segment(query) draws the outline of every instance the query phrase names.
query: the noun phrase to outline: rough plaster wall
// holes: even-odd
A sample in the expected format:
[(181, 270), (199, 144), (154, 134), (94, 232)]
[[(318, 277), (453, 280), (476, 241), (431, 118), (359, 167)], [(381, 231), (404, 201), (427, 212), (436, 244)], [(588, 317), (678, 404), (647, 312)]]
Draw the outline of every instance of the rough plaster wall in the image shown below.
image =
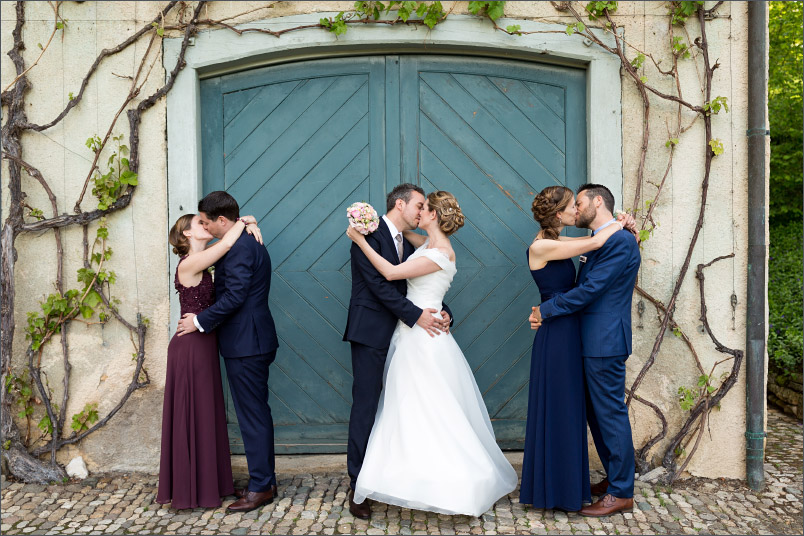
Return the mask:
[[(153, 384), (134, 394), (123, 410), (102, 430), (62, 456), (63, 462), (80, 450), (92, 470), (132, 470), (157, 471), (166, 349), (171, 331), (168, 300), (172, 285), (167, 266), (167, 215), (165, 109), (164, 100), (145, 113), (141, 127), (139, 186), (131, 206), (109, 219), (111, 243), (115, 253), (109, 267), (119, 274), (114, 294), (122, 299), (121, 313), (132, 321), (138, 310), (151, 319), (146, 364)], [(678, 301), (676, 318), (695, 344), (706, 370), (723, 357), (698, 330), (699, 305), (695, 266), (736, 250), (737, 258), (720, 262), (706, 271), (709, 321), (717, 336), (728, 346), (743, 348), (745, 335), (746, 209), (746, 40), (747, 10), (744, 3), (725, 3), (719, 10), (720, 17), (707, 25), (712, 59), (721, 62), (715, 74), (713, 94), (727, 96), (731, 112), (713, 118), (714, 136), (724, 141), (725, 153), (713, 162), (707, 218)], [(113, 46), (151, 20), (164, 4), (155, 2), (64, 2), (62, 14), (69, 22), (62, 42), (60, 32), (38, 65), (28, 74), (34, 88), (27, 95), (29, 120), (40, 123), (51, 120), (65, 107), (69, 92), (77, 93), (82, 78), (102, 48)], [(92, 134), (104, 134), (130, 83), (112, 74), (131, 75), (148, 42), (143, 40), (105, 63), (91, 80), (81, 104), (53, 129), (24, 137), (24, 158), (40, 168), (60, 200), (59, 211), (71, 211), (93, 156), (83, 143)], [(661, 225), (644, 247), (640, 284), (663, 302), (668, 301), (697, 219), (703, 166), (703, 124), (699, 121), (682, 139), (655, 218)], [(76, 324), (69, 330), (73, 368), (70, 416), (88, 401), (98, 401), (102, 415), (116, 403), (130, 380), (132, 347), (126, 331), (112, 322), (104, 328)], [(688, 471), (699, 476), (744, 478), (745, 383), (743, 370), (739, 380), (710, 421), (711, 439), (707, 433)], [(23, 235), (18, 240), (15, 364), (21, 361), (26, 343), (22, 329), (27, 314), (52, 288), (55, 260), (52, 232), (40, 236)], [(695, 386), (698, 374), (688, 351), (680, 340), (668, 333), (661, 352), (638, 393), (661, 407), (668, 419), (670, 436), (684, 420), (676, 399), (678, 386)], [(621, 2), (616, 18), (629, 42), (669, 64), (667, 13), (662, 2)], [(642, 104), (631, 80), (624, 80), (622, 98), (623, 129), (624, 207), (632, 206), (642, 131)], [(674, 105), (651, 98), (651, 143), (647, 157), (643, 200), (656, 190), (647, 181), (658, 183), (665, 172), (669, 152), (664, 145), (678, 110)], [(659, 323), (649, 302), (640, 322), (636, 297), (634, 307), (634, 341), (634, 353), (628, 363), (628, 386), (650, 353)], [(52, 27), (52, 12), (46, 3), (26, 3), (25, 62), (29, 66), (40, 53), (36, 43), (45, 42)], [(283, 2), (236, 19), (241, 22), (308, 12), (350, 10), (353, 2)], [(508, 2), (507, 17), (566, 22), (547, 2)], [(81, 264), (81, 235), (78, 229), (65, 233), (65, 289), (75, 285), (74, 273)], [(630, 414), (637, 446), (660, 429), (652, 412), (634, 401)], [(263, 6), (264, 2), (213, 2), (202, 15), (219, 19)], [(699, 104), (698, 75), (689, 59), (680, 66), (686, 98)], [(2, 2), (2, 51), (11, 49), (15, 12), (12, 2)], [(60, 398), (61, 369), (55, 345), (43, 357), (51, 386)], [(37, 184), (26, 175), (22, 183), (30, 204), (49, 213), (49, 202)], [(145, 98), (166, 80), (160, 58), (139, 98)], [(674, 92), (673, 83), (647, 65), (645, 74), (660, 90)], [(4, 53), (0, 58), (3, 86), (13, 79), (14, 66)], [(467, 13), (467, 2), (444, 3), (452, 13)], [(128, 125), (124, 115), (114, 129), (128, 137)], [(736, 290), (738, 304), (733, 325), (730, 294)], [(94, 206), (94, 197), (87, 195), (82, 206), (86, 211)], [(663, 453), (662, 443), (653, 448), (652, 455)], [(688, 30), (695, 35), (698, 23), (691, 21)], [(682, 112), (685, 126), (692, 115)], [(716, 376), (731, 365), (719, 366)]]

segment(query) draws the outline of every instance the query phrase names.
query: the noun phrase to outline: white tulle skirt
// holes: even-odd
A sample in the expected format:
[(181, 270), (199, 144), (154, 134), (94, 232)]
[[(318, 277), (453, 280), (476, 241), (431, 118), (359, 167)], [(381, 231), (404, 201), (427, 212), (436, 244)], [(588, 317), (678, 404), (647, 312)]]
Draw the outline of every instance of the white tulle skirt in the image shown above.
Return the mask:
[(366, 454), (357, 482), (354, 499), (360, 504), (367, 498), (402, 507), (448, 514), (481, 515), (492, 507), (496, 501), (516, 489), (517, 475), (497, 445), (486, 407), (465, 357), (451, 334), (442, 334), (432, 339), (420, 326), (410, 328), (400, 322), (393, 335), (385, 369), (384, 385)]

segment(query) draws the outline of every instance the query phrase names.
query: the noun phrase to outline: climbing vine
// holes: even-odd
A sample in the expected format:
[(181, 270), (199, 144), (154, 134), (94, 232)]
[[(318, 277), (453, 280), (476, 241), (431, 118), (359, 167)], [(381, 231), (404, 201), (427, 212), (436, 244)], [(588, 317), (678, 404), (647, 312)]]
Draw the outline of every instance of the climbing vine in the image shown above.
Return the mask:
[[(133, 392), (150, 384), (144, 356), (148, 320), (138, 313), (133, 321), (122, 316), (112, 292), (117, 275), (106, 267), (113, 254), (106, 218), (129, 207), (139, 183), (139, 128), (143, 114), (169, 92), (185, 63), (184, 56), (193, 36), (201, 30), (217, 28), (241, 34), (257, 33), (276, 38), (295, 31), (318, 30), (341, 36), (355, 25), (420, 25), (432, 30), (449, 16), (456, 3), (446, 10), (442, 2), (390, 1), (356, 1), (353, 10), (322, 18), (316, 23), (275, 30), (262, 27), (238, 27), (234, 19), (275, 7), (276, 1), (221, 20), (207, 17), (206, 2), (171, 1), (150, 21), (115, 47), (102, 50), (84, 77), (76, 93), (70, 92), (64, 109), (47, 124), (32, 124), (27, 118), (25, 96), (30, 87), (27, 77), (59, 33), (69, 31), (69, 23), (60, 14), (61, 2), (53, 2), (53, 30), (37, 59), (27, 68), (22, 57), (25, 2), (17, 2), (13, 46), (9, 53), (17, 73), (1, 93), (5, 121), (2, 127), (3, 158), (8, 162), (9, 211), (0, 234), (2, 249), (2, 307), (0, 343), (2, 454), (12, 475), (28, 481), (48, 482), (65, 478), (64, 470), (56, 461), (57, 450), (84, 438), (103, 426), (122, 408)], [(639, 387), (655, 362), (668, 330), (684, 342), (700, 374), (697, 386), (679, 386), (679, 405), (688, 414), (681, 428), (670, 439), (662, 460), (670, 482), (680, 475), (697, 449), (711, 413), (736, 381), (744, 352), (723, 346), (708, 327), (704, 286), (704, 269), (728, 255), (697, 266), (702, 323), (716, 349), (728, 356), (705, 371), (694, 345), (673, 316), (681, 287), (688, 275), (693, 251), (699, 238), (706, 208), (712, 160), (724, 152), (723, 143), (712, 134), (712, 115), (729, 112), (727, 98), (712, 93), (713, 74), (719, 64), (710, 60), (705, 23), (715, 16), (722, 1), (707, 9), (702, 1), (667, 1), (671, 60), (668, 66), (629, 42), (612, 16), (619, 6), (615, 1), (593, 1), (580, 8), (577, 2), (550, 2), (559, 13), (575, 20), (563, 30), (523, 31), (520, 24), (497, 25), (504, 16), (505, 1), (473, 2), (467, 3), (470, 14), (488, 19), (495, 29), (519, 38), (536, 33), (566, 33), (569, 39), (583, 38), (620, 59), (623, 77), (632, 81), (642, 101), (642, 141), (634, 199), (630, 210), (639, 220), (641, 241), (649, 240), (658, 223), (655, 214), (681, 138), (698, 120), (704, 123), (705, 139), (700, 149), (705, 156), (697, 223), (671, 294), (663, 299), (652, 296), (638, 283), (634, 291), (655, 308), (660, 325), (649, 357), (627, 391), (629, 405), (633, 399), (654, 411), (662, 426), (661, 431), (636, 450), (640, 472), (651, 466), (648, 457), (653, 447), (668, 436), (668, 421), (659, 406), (638, 393)], [(86, 147), (93, 157), (72, 212), (59, 214), (57, 199), (44, 175), (23, 157), (22, 135), (46, 131), (61, 122), (83, 99), (89, 80), (97, 74), (99, 65), (139, 41), (147, 41), (147, 49), (131, 77), (130, 87), (104, 133), (87, 133)], [(130, 384), (112, 409), (101, 416), (97, 401), (84, 401), (82, 411), (68, 417), (71, 370), (68, 332), (72, 323), (101, 324), (117, 321), (131, 333), (133, 363)], [(52, 231), (56, 247), (55, 288), (34, 311), (29, 312), (24, 332), (27, 339), (26, 365), (15, 371), (10, 364), (14, 330), (15, 239), (25, 233)], [(648, 177), (644, 169), (650, 140), (651, 99), (659, 99), (676, 105), (675, 121), (666, 128), (667, 164), (661, 177)], [(167, 34), (182, 37), (179, 54), (162, 87), (135, 105), (157, 61), (162, 40)], [(78, 286), (64, 290), (62, 229), (79, 226), (83, 232), (83, 266), (74, 276)], [(61, 398), (57, 401), (42, 365), (44, 347), (60, 341), (63, 371)], [(701, 99), (688, 99), (682, 92), (678, 63), (692, 61), (699, 73)], [(51, 213), (28, 204), (22, 186), (23, 171), (33, 178), (47, 194)], [(668, 94), (654, 86), (646, 72), (651, 64), (660, 77), (669, 77), (675, 81), (675, 91)], [(97, 201), (95, 209), (86, 212), (81, 206), (88, 189)], [(691, 18), (699, 22), (700, 35), (692, 38), (686, 25)], [(127, 136), (121, 132), (118, 121), (124, 114), (128, 121)], [(656, 188), (645, 202), (645, 183)], [(94, 239), (89, 240), (89, 225), (97, 226)], [(731, 361), (731, 371), (721, 371), (718, 366)], [(683, 111), (692, 112), (694, 117), (683, 123)], [(50, 453), (48, 462), (40, 457)]]

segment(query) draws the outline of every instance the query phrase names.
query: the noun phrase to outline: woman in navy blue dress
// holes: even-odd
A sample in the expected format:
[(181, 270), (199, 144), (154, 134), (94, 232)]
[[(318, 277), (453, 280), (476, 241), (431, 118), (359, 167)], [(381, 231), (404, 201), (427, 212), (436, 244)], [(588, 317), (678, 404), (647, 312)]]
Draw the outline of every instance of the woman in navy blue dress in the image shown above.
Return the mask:
[[(527, 424), (520, 496), (520, 502), (538, 508), (579, 511), (584, 501), (591, 502), (588, 461), (583, 362), (581, 352), (579, 315), (556, 316), (545, 321), (536, 333), (532, 351)], [(573, 191), (562, 186), (549, 186), (536, 196), (532, 205), (532, 213), (542, 228), (526, 253), (531, 274), (539, 289), (542, 302), (557, 294), (568, 291), (574, 287), (576, 272), (571, 258), (601, 247), (612, 234), (622, 228), (620, 224), (609, 225), (593, 237), (559, 237), (565, 225), (575, 225), (576, 215), (575, 201)]]

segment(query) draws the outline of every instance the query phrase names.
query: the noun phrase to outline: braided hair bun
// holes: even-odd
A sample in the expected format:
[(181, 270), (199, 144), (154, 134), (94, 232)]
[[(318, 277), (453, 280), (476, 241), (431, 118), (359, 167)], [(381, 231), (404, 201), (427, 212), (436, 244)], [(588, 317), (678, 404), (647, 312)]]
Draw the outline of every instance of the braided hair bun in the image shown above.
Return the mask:
[(542, 229), (544, 238), (556, 240), (559, 235), (559, 228), (561, 223), (557, 216), (557, 213), (565, 210), (572, 200), (574, 195), (572, 190), (563, 186), (549, 186), (541, 191), (534, 199), (531, 208), (534, 218), (539, 224)]
[(456, 199), (451, 193), (444, 191), (436, 191), (429, 194), (427, 198), (430, 210), (434, 210), (437, 215), (440, 229), (448, 236), (454, 233), (463, 226), (465, 222), (465, 218)]

